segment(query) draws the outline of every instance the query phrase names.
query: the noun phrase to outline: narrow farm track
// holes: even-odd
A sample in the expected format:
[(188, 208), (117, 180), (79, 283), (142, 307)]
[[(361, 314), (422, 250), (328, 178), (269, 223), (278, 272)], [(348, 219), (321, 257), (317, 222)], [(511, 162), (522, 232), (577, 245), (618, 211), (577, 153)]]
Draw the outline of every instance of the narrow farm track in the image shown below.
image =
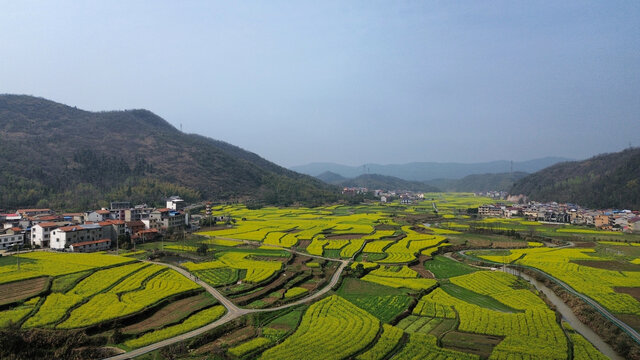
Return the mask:
[[(516, 269), (520, 268), (524, 269), (528, 269), (537, 273), (547, 278), (575, 296), (580, 298), (606, 318), (619, 328), (630, 336), (636, 342), (640, 344), (640, 333), (616, 317), (604, 307), (591, 298), (577, 291), (563, 281), (539, 269), (527, 266), (511, 264), (500, 264), (496, 263), (496, 265)], [(575, 243), (569, 242), (568, 244), (557, 248), (567, 248), (575, 246)], [(460, 251), (459, 254), (465, 257), (472, 258), (464, 253), (467, 251)], [(449, 258), (456, 260), (448, 253)], [(483, 260), (484, 262), (491, 263), (491, 261)]]
[(243, 315), (240, 313), (233, 313), (229, 312), (225, 315), (216, 321), (205, 326), (177, 336), (128, 352), (108, 358), (114, 360), (121, 360), (130, 359), (162, 348), (199, 335), (215, 328), (231, 321)]
[(264, 309), (246, 309), (238, 307), (213, 287), (201, 280), (195, 278), (186, 270), (174, 265), (162, 263), (152, 262), (151, 263), (163, 265), (168, 267), (176, 271), (200, 285), (208, 292), (212, 295), (227, 309), (227, 313), (221, 318), (205, 326), (177, 336), (134, 350), (108, 358), (108, 360), (121, 360), (130, 359), (194, 337), (234, 320), (244, 315), (252, 313), (277, 311), (312, 301), (324, 295), (332, 289), (338, 282), (342, 273), (350, 261), (344, 260), (340, 260), (312, 255), (288, 249), (284, 249), (296, 254), (331, 261), (339, 261), (341, 264), (335, 272), (330, 281), (326, 286), (317, 292), (309, 296), (289, 304), (274, 308)]
[(283, 305), (279, 307), (266, 309), (259, 309), (251, 310), (251, 312), (264, 312), (275, 311), (284, 309), (305, 303), (316, 299), (322, 296), (328, 292), (338, 283), (340, 276), (344, 269), (348, 265), (349, 261), (341, 261), (341, 264), (332, 277), (328, 285), (319, 291), (307, 297), (289, 304)]
[(236, 306), (235, 304), (225, 297), (216, 289), (200, 279), (196, 279), (193, 275), (186, 270), (175, 265), (153, 262), (155, 264), (163, 265), (168, 267), (178, 272), (196, 283), (204, 288), (208, 292), (216, 298), (227, 310), (229, 314), (238, 314), (242, 315), (246, 314), (248, 310), (242, 309)]
[[(628, 325), (617, 318), (605, 308), (594, 300), (587, 296), (578, 292), (564, 282), (538, 269), (520, 265), (515, 266), (496, 263), (497, 267), (512, 274), (523, 278), (529, 281), (536, 279), (531, 278), (531, 280), (525, 275), (521, 274), (518, 268), (525, 268), (536, 272), (562, 287), (567, 291), (583, 300), (615, 325), (632, 337), (633, 340), (640, 343), (640, 334)], [(562, 305), (566, 306), (566, 310), (585, 328), (582, 335), (588, 338), (592, 343), (597, 344), (597, 348), (608, 356), (613, 359), (622, 359), (598, 334), (596, 334), (593, 330), (576, 318), (572, 310), (564, 304), (564, 301), (558, 298)], [(460, 256), (474, 260), (478, 260), (466, 254), (466, 250), (457, 252)], [(453, 257), (451, 252), (443, 254), (444, 256), (454, 261), (461, 262), (461, 261)], [(556, 248), (568, 248), (576, 246), (573, 242), (569, 242), (565, 245)], [(493, 268), (468, 264), (474, 267), (487, 270), (491, 270)], [(555, 295), (553, 291), (540, 284), (546, 290)], [(481, 250), (494, 250), (492, 249), (474, 249), (474, 251)], [(484, 262), (493, 263), (490, 261), (482, 259)]]

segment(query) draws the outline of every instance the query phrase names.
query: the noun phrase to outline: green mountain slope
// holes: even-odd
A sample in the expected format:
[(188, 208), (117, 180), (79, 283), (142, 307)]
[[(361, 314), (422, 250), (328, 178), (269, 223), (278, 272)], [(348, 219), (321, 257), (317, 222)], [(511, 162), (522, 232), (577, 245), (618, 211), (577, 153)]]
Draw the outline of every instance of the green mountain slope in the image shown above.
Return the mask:
[(198, 135), (182, 133), (161, 118), (147, 110), (137, 110), (102, 112), (88, 112), (40, 98), (15, 95), (0, 95), (0, 206), (8, 208), (39, 205), (65, 209), (86, 209), (106, 204), (110, 200), (130, 200), (136, 202), (160, 202), (164, 196), (178, 194), (190, 201), (203, 199), (220, 200), (239, 200), (256, 199), (262, 202), (281, 205), (299, 202), (311, 205), (337, 199), (337, 190), (318, 180), (283, 168), (239, 147)]
[(528, 176), (516, 182), (510, 192), (514, 194), (525, 194), (534, 200), (545, 201), (570, 202), (593, 208), (623, 208), (640, 209), (640, 148), (633, 148), (616, 153), (599, 155), (583, 161), (561, 163), (542, 170)]
[(509, 191), (516, 181), (528, 175), (526, 172), (514, 172), (513, 173), (479, 174), (469, 175), (461, 179), (439, 179), (426, 181), (426, 183), (439, 188), (444, 191), (459, 192), (473, 192), (496, 191)]
[(328, 171), (325, 172), (316, 176), (315, 177), (323, 181), (324, 182), (331, 184), (332, 183), (338, 183), (342, 181), (347, 180), (346, 178), (338, 174)]

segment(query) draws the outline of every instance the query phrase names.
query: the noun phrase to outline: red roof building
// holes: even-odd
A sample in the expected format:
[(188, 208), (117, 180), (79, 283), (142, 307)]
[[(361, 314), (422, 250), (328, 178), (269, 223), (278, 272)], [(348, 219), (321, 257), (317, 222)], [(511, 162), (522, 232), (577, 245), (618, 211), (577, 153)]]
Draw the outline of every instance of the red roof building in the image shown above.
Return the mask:
[(109, 249), (111, 245), (111, 239), (99, 239), (101, 240), (88, 241), (80, 242), (72, 244), (70, 246), (71, 251), (76, 252), (89, 252), (105, 250)]

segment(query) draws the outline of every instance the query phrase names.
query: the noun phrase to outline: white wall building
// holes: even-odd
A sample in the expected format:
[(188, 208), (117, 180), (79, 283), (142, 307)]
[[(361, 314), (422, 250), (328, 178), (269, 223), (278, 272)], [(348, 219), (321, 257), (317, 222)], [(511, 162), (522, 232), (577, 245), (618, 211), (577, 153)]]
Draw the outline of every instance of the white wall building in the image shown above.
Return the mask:
[(52, 231), (50, 245), (51, 248), (61, 250), (69, 248), (71, 244), (100, 240), (104, 238), (103, 233), (103, 228), (98, 224), (86, 224), (82, 225), (76, 225), (61, 227)]
[(105, 221), (110, 219), (111, 211), (107, 210), (102, 209), (104, 210), (99, 210), (87, 213), (86, 218), (85, 216), (85, 221), (90, 222), (100, 222)]
[(31, 237), (30, 241), (32, 246), (39, 246), (43, 248), (48, 248), (50, 244), (50, 235), (51, 231), (57, 228), (63, 224), (52, 222), (47, 222), (34, 225), (31, 229)]
[(24, 234), (17, 232), (10, 231), (5, 234), (0, 234), (0, 251), (4, 250), (9, 251), (16, 245), (24, 245)]
[(166, 208), (173, 210), (180, 210), (184, 209), (185, 205), (186, 205), (184, 201), (184, 200), (177, 196), (172, 196), (167, 200), (166, 204)]

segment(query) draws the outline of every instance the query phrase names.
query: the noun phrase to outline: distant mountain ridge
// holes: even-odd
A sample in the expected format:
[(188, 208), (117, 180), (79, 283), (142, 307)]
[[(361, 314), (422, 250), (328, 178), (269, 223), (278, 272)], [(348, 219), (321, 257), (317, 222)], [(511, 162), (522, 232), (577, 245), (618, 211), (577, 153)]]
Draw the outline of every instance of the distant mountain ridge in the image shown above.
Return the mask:
[[(418, 192), (440, 192), (440, 189), (431, 185), (421, 182), (408, 181), (395, 177), (376, 174), (364, 174), (352, 179), (336, 178), (329, 183), (343, 187), (363, 187), (372, 190), (395, 190), (402, 191), (402, 190)], [(324, 178), (329, 178), (325, 174)]]
[(509, 191), (516, 181), (528, 175), (527, 173), (521, 172), (494, 174), (476, 174), (467, 176), (461, 179), (437, 179), (423, 182), (413, 181), (409, 181), (394, 177), (375, 174), (366, 174), (350, 179), (345, 178), (337, 174), (330, 172), (325, 172), (317, 176), (317, 178), (327, 183), (344, 187), (365, 187), (373, 190), (377, 189), (390, 190), (406, 190), (420, 192), (437, 192), (441, 191), (454, 192), (474, 192), (497, 191)]
[(339, 183), (340, 182), (348, 179), (338, 174), (328, 171), (327, 171), (315, 176), (315, 177), (329, 184), (335, 183)]
[[(511, 172), (511, 162), (505, 160), (488, 162), (464, 164), (460, 163), (416, 162), (404, 164), (391, 164), (387, 165), (373, 164), (366, 164), (359, 166), (350, 166), (331, 163), (314, 163), (293, 167), (289, 169), (302, 173), (315, 176), (327, 171), (337, 174), (346, 178), (354, 178), (362, 174), (375, 174), (391, 176), (410, 181), (427, 181), (437, 179), (459, 179), (470, 175), (494, 173), (494, 174)], [(513, 162), (513, 171), (532, 173), (557, 163), (571, 160), (563, 157), (546, 157), (527, 161)]]
[(640, 209), (640, 148), (632, 148), (620, 152), (598, 155), (586, 160), (560, 163), (527, 176), (516, 182), (510, 191), (513, 194), (524, 194), (537, 201), (546, 201), (569, 202), (592, 208), (615, 208)]
[(36, 97), (20, 95), (0, 95), (0, 207), (42, 206), (55, 208), (84, 210), (108, 204), (108, 200), (130, 200), (134, 202), (160, 202), (163, 196), (180, 195), (190, 201), (203, 200), (254, 200), (270, 204), (283, 205), (300, 202), (310, 205), (337, 200), (337, 188), (327, 185), (316, 179), (281, 167), (239, 147), (199, 135), (182, 133), (163, 119), (147, 110), (90, 112)]

